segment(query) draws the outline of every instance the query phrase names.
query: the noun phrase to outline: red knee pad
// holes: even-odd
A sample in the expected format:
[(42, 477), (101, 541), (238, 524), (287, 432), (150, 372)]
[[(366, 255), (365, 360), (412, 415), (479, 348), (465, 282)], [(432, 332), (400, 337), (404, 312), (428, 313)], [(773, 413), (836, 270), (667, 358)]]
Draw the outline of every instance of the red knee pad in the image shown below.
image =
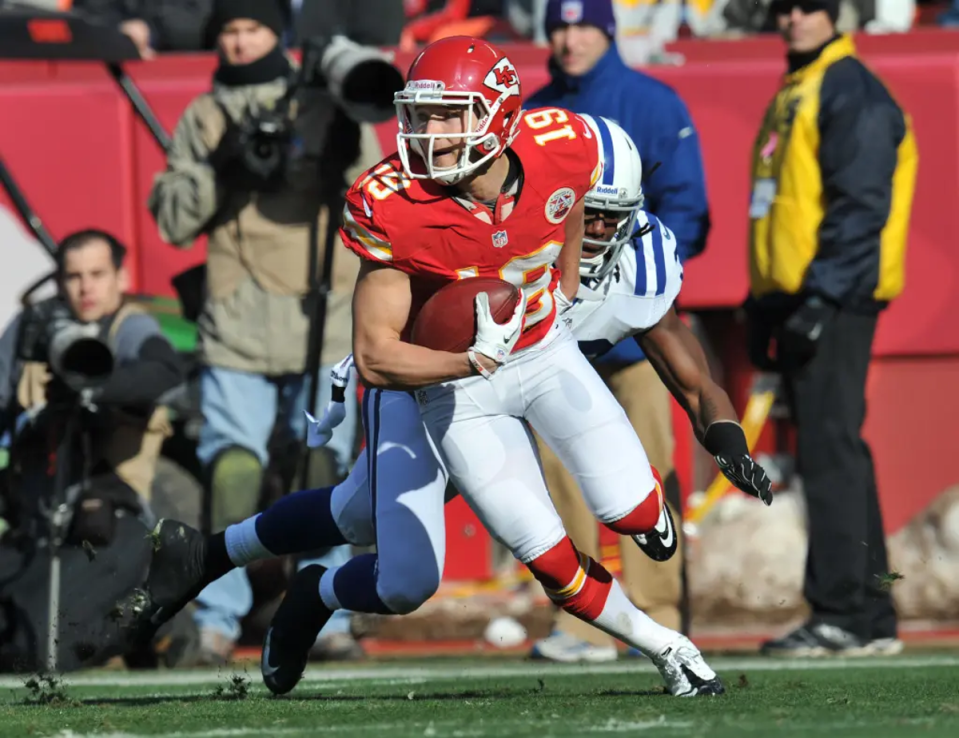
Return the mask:
[(656, 468), (650, 467), (655, 480), (655, 488), (644, 500), (626, 515), (615, 521), (604, 523), (607, 528), (622, 535), (633, 535), (646, 533), (654, 529), (665, 503), (664, 489), (661, 477)]
[(577, 551), (568, 537), (564, 537), (562, 541), (548, 551), (527, 564), (534, 577), (541, 583), (550, 599), (574, 616), (587, 621), (595, 620), (603, 610), (612, 584), (612, 577), (604, 567), (589, 557)]

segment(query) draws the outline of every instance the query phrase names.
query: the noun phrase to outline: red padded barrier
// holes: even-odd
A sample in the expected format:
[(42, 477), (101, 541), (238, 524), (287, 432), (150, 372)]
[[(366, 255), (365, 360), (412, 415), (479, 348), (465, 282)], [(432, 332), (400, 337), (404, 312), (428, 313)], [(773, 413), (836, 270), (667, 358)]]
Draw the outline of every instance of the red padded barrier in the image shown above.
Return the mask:
[[(135, 213), (130, 200), (133, 184), (132, 140), (133, 122), (126, 107), (110, 85), (43, 82), (0, 86), (0, 147), (7, 165), (54, 238), (59, 238), (72, 230), (89, 227), (106, 227), (132, 246), (129, 263), (132, 275), (137, 276), (139, 259), (134, 231)], [(0, 197), (9, 207), (5, 194)]]

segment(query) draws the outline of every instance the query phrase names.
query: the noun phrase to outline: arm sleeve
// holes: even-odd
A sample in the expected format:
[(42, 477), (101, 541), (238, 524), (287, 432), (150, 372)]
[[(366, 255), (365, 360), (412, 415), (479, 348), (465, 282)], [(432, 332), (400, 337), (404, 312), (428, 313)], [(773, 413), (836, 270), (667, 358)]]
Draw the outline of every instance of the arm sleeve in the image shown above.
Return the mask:
[[(655, 307), (648, 322), (640, 327), (649, 328), (656, 324), (674, 303), (681, 289), (684, 274), (679, 255), (680, 246), (674, 233), (661, 221), (649, 213), (641, 212), (638, 220), (639, 232), (645, 230), (643, 236), (636, 235), (628, 247), (636, 251), (636, 274), (634, 278), (634, 294), (651, 302)], [(647, 225), (651, 228), (642, 228)]]
[(382, 263), (394, 263), (393, 247), (385, 227), (377, 214), (379, 203), (364, 191), (363, 184), (370, 178), (364, 178), (361, 182), (354, 186), (347, 195), (343, 215), (343, 224), (340, 230), (341, 239), (346, 247), (364, 259)]
[(881, 233), (887, 221), (891, 205), (893, 175), (897, 165), (898, 147), (905, 134), (905, 119), (883, 86), (857, 61), (850, 58), (836, 63), (827, 71), (822, 84), (819, 117), (820, 138), (819, 163), (821, 171), (825, 212), (820, 226), (818, 251), (806, 274), (806, 290), (841, 305), (852, 298), (874, 290), (879, 277)]
[(671, 92), (659, 123), (663, 130), (663, 134), (657, 137), (652, 159), (643, 161), (644, 170), (649, 171), (656, 163), (660, 165), (643, 181), (647, 207), (674, 232), (680, 246), (680, 258), (684, 261), (701, 253), (705, 247), (710, 225), (705, 176), (699, 138), (685, 104), (675, 93)]
[(180, 360), (172, 346), (162, 333), (155, 319), (146, 315), (134, 315), (127, 318), (119, 328), (116, 338), (116, 365), (113, 373), (96, 399), (101, 403), (128, 406), (151, 406), (164, 394), (185, 380)]
[(157, 176), (149, 197), (148, 206), (157, 224), (162, 240), (177, 246), (189, 246), (202, 232), (219, 207), (217, 179), (214, 170), (207, 162), (210, 152), (205, 143), (203, 122), (195, 104), (189, 107), (178, 123), (168, 157), (166, 171)]

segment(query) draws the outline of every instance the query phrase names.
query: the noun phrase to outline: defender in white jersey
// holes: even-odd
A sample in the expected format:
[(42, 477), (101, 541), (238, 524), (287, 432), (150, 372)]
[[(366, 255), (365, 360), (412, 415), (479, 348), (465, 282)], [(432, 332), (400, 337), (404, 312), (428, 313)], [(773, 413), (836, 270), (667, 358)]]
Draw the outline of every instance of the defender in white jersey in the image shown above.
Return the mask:
[[(369, 445), (347, 480), (333, 489), (303, 491), (277, 503), (262, 514), (227, 529), (225, 533), (204, 537), (169, 521), (158, 526), (159, 547), (146, 586), (155, 622), (168, 618), (189, 599), (190, 592), (229, 569), (263, 558), (345, 541), (360, 546), (376, 545), (379, 552), (376, 599), (394, 613), (410, 612), (434, 593), (442, 576), (444, 550), (443, 505), (448, 476), (419, 417), (415, 399), (403, 392), (372, 390), (367, 392), (363, 411)], [(612, 182), (599, 182), (586, 201), (588, 244), (582, 266), (584, 285), (573, 305), (565, 304), (562, 318), (589, 352), (634, 334), (692, 417), (698, 434), (737, 487), (769, 503), (769, 482), (751, 459), (727, 396), (710, 380), (701, 349), (671, 308), (682, 279), (672, 234), (652, 217), (641, 213), (640, 168), (634, 145), (619, 127), (601, 119), (587, 119), (597, 138), (615, 143), (606, 147), (607, 172), (617, 172)], [(570, 611), (631, 644), (640, 643), (660, 670), (671, 692), (677, 695), (714, 694), (722, 688), (693, 645), (681, 635), (657, 625), (623, 601), (623, 623), (601, 620), (604, 611)], [(562, 525), (548, 498), (500, 499), (493, 481), (483, 499), (467, 499), (491, 534), (507, 545), (524, 564), (562, 533)], [(295, 637), (307, 646), (350, 585), (346, 566), (330, 576), (305, 569), (296, 576), (278, 613), (304, 631)], [(290, 663), (276, 654), (287, 653), (291, 633), (284, 633), (283, 649), (277, 648), (276, 619), (264, 646), (263, 673), (269, 687), (280, 673), (295, 672), (294, 685), (306, 660), (306, 649)], [(587, 560), (564, 589), (548, 593), (561, 605), (586, 587), (612, 586), (607, 596), (618, 598), (623, 594), (600, 566)], [(320, 443), (338, 416), (335, 404), (311, 431)], [(667, 527), (649, 535), (661, 536), (660, 549), (668, 555), (673, 532)], [(590, 412), (569, 394), (570, 418)], [(645, 458), (628, 460), (641, 467)], [(649, 540), (636, 542), (650, 551)]]
[[(592, 358), (607, 352), (624, 339), (636, 336), (655, 326), (666, 316), (679, 294), (683, 278), (683, 268), (678, 257), (676, 238), (670, 230), (653, 215), (640, 210), (635, 220), (636, 230), (629, 243), (602, 278), (584, 278), (575, 302), (563, 315), (563, 320), (571, 329), (583, 353)], [(590, 208), (587, 196), (587, 219), (592, 217), (602, 221), (596, 208)]]

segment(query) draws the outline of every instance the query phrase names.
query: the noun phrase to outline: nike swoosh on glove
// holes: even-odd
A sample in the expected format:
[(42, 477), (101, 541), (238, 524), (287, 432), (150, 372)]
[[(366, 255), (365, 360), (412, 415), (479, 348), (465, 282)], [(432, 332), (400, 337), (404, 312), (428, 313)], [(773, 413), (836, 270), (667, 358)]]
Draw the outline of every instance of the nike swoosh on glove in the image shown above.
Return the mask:
[(526, 307), (525, 297), (520, 290), (520, 297), (513, 314), (506, 323), (501, 324), (497, 322), (491, 313), (488, 294), (484, 292), (478, 293), (475, 298), (475, 308), (477, 324), (477, 331), (471, 349), (476, 353), (484, 355), (499, 364), (504, 363), (520, 338)]
[(737, 454), (733, 455), (718, 455), (714, 457), (720, 469), (729, 482), (745, 493), (759, 499), (767, 506), (771, 505), (773, 498), (771, 488), (771, 482), (763, 468), (748, 454)]

